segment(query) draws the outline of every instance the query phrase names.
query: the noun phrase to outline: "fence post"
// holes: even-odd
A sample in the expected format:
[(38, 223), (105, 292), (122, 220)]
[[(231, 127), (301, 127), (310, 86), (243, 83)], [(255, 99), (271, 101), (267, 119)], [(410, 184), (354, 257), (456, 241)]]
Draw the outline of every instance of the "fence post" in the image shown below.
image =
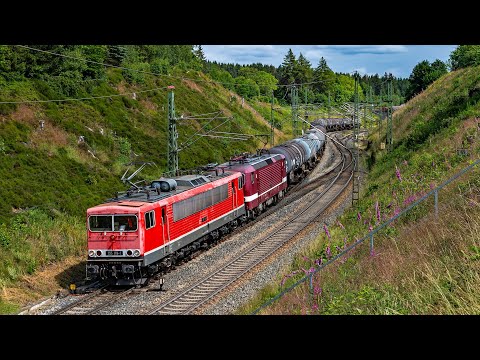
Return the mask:
[(373, 232), (370, 236), (370, 254), (373, 255), (374, 251), (374, 237)]
[(435, 189), (434, 194), (434, 201), (435, 213), (435, 217), (438, 218), (438, 191), (439, 190)]

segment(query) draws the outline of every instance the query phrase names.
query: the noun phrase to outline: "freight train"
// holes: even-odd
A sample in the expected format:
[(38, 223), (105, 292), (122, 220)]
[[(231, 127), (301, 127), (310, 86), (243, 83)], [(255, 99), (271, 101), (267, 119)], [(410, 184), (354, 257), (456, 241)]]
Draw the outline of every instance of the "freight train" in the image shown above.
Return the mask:
[(269, 207), (277, 203), (284, 197), (289, 186), (298, 182), (312, 169), (324, 152), (326, 128), (317, 122), (316, 126), (299, 137), (253, 155), (245, 154), (231, 158), (228, 162), (206, 168), (200, 173), (153, 180), (142, 187), (136, 186), (125, 192), (87, 210), (87, 226), (88, 254), (85, 277), (89, 280), (106, 279), (115, 285), (144, 285), (153, 274), (167, 270), (201, 249), (207, 249), (217, 243), (221, 237), (259, 215)]

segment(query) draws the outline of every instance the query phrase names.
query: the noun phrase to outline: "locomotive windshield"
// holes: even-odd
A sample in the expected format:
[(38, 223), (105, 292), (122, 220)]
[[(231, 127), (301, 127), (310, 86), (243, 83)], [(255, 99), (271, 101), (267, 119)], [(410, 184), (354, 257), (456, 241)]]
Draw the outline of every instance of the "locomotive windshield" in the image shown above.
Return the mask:
[(89, 217), (89, 226), (90, 230), (95, 232), (114, 231), (137, 231), (137, 217), (134, 215), (93, 215)]

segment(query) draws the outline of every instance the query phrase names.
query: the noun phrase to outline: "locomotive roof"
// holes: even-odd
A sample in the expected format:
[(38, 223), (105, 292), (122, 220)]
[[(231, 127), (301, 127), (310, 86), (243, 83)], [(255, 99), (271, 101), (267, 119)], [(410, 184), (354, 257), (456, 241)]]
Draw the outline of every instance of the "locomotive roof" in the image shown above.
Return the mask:
[(152, 203), (178, 194), (199, 186), (233, 175), (234, 175), (234, 172), (224, 171), (223, 173), (212, 171), (208, 171), (208, 172), (201, 174), (186, 175), (167, 178), (177, 181), (177, 189), (166, 192), (161, 191), (158, 195), (155, 188), (148, 185), (146, 191), (136, 191), (126, 192), (113, 198), (107, 199), (103, 205), (107, 203), (118, 203), (116, 205), (137, 207), (141, 203)]

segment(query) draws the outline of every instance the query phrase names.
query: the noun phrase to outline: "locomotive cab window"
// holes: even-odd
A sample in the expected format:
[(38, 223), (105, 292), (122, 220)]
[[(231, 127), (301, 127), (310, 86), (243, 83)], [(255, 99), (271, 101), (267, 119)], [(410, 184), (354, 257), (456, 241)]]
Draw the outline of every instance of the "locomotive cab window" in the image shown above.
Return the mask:
[(162, 208), (162, 224), (163, 226), (166, 222), (166, 219), (165, 208)]
[(90, 230), (95, 232), (116, 231), (137, 231), (137, 217), (134, 215), (93, 215), (89, 217), (89, 226)]
[(110, 215), (107, 216), (103, 215), (97, 215), (93, 216), (89, 216), (89, 226), (91, 231), (103, 232), (104, 231), (112, 231), (112, 216)]
[(114, 215), (114, 230), (112, 231), (136, 231), (137, 229), (137, 217), (133, 215)]
[(238, 183), (239, 184), (238, 187), (239, 189), (243, 188), (245, 180), (245, 175), (243, 174), (242, 173), (240, 178), (239, 176)]
[(254, 184), (255, 175), (252, 171), (251, 176), (251, 184)]
[(146, 229), (149, 229), (155, 226), (155, 212), (153, 209), (152, 211), (146, 212), (145, 215), (145, 225)]

